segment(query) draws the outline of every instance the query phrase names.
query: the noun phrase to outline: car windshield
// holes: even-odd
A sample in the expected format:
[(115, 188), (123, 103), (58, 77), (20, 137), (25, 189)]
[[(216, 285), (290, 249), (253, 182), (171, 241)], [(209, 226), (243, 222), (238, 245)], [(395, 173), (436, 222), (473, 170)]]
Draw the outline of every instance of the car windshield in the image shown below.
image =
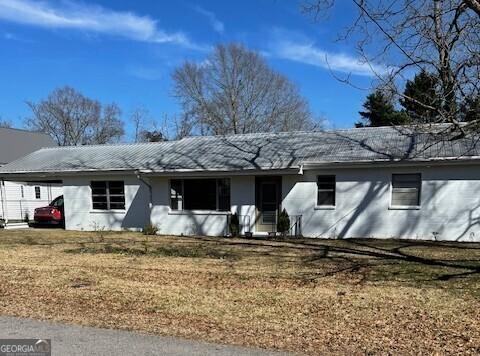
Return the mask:
[(63, 197), (61, 196), (59, 197), (58, 197), (50, 203), (50, 206), (55, 207), (59, 207), (63, 205)]

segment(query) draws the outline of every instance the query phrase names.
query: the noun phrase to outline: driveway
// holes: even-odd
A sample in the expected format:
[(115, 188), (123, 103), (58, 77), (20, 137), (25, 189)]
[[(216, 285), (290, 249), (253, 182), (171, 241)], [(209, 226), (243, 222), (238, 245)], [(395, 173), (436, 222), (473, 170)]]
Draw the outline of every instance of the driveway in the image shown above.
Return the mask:
[(117, 355), (121, 354), (142, 355), (216, 355), (220, 356), (229, 355), (239, 355), (260, 356), (269, 355), (276, 356), (288, 354), (258, 349), (213, 344), (170, 337), (154, 336), (133, 332), (93, 328), (11, 317), (0, 317), (0, 338), (43, 338), (52, 340), (52, 355)]

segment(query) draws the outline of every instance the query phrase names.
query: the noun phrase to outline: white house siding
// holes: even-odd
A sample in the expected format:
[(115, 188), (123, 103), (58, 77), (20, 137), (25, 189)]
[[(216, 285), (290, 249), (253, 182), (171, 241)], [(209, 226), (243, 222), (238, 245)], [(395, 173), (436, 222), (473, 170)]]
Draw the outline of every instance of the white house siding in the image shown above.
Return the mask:
[[(84, 230), (88, 231), (101, 230), (121, 230), (126, 229), (141, 230), (148, 222), (148, 201), (149, 197), (148, 188), (133, 175), (129, 176), (121, 176), (67, 177), (63, 179), (64, 186), (65, 216), (65, 224), (67, 230)], [(92, 203), (90, 183), (93, 180), (123, 180), (125, 184), (125, 199), (126, 209), (123, 211), (94, 211), (92, 208)]]
[[(465, 166), (461, 165), (412, 168), (381, 168), (377, 167), (349, 169), (306, 170), (303, 175), (282, 176), (282, 206), (291, 215), (302, 215), (302, 232), (304, 236), (320, 238), (345, 238), (362, 237), (428, 239), (472, 241), (480, 241), (480, 166)], [(76, 230), (113, 229), (142, 229), (149, 221), (149, 191), (146, 185), (132, 175), (127, 177), (113, 176), (94, 177), (95, 180), (116, 180), (121, 179), (125, 180), (126, 211), (93, 211), (91, 204), (90, 177), (64, 178), (66, 228)], [(216, 212), (171, 211), (170, 204), (169, 178), (151, 178), (153, 205), (151, 219), (162, 234), (187, 235), (224, 235), (227, 231), (227, 214)], [(398, 210), (390, 207), (391, 194), (390, 189), (392, 173), (422, 173), (421, 207), (417, 210)], [(255, 212), (255, 176), (231, 176), (231, 212), (239, 212), (242, 225), (249, 220), (250, 226), (243, 226), (241, 230), (254, 232)], [(332, 209), (316, 208), (317, 187), (316, 180), (318, 174), (334, 174), (336, 178), (336, 207)]]
[[(341, 238), (362, 237), (428, 239), (471, 241), (480, 241), (480, 166), (476, 166), (443, 166), (415, 168), (387, 168), (345, 169), (306, 171), (303, 176), (289, 176), (283, 178), (283, 205), (290, 214), (303, 215), (303, 235), (310, 237)], [(390, 185), (392, 173), (415, 173), (422, 173), (421, 207), (417, 210), (398, 210), (390, 207)], [(336, 174), (336, 209), (326, 209), (316, 208), (316, 178), (318, 174)]]
[[(0, 204), (0, 218), (11, 220), (22, 220), (28, 215), (29, 219), (33, 219), (34, 209), (47, 205), (55, 198), (63, 194), (62, 184), (52, 183), (14, 182), (5, 180), (4, 185), (0, 192), (3, 204)], [(40, 199), (37, 199), (35, 193), (35, 187), (40, 187)], [(24, 194), (22, 198), (22, 186)]]
[[(152, 179), (153, 197), (152, 223), (157, 226), (161, 234), (188, 235), (199, 235), (222, 236), (228, 233), (227, 226), (227, 213), (223, 212), (181, 211), (172, 211), (170, 208), (170, 197), (169, 180), (172, 178), (158, 178)], [(254, 223), (255, 201), (255, 180), (253, 176), (245, 177), (230, 177), (231, 191), (231, 200), (232, 212), (237, 212), (240, 216), (242, 228), (242, 232), (251, 231)]]
[[(74, 177), (64, 178), (65, 216), (66, 230), (118, 230), (127, 229), (140, 230), (149, 223), (149, 188), (133, 175), (128, 177), (114, 176)], [(174, 211), (170, 210), (170, 199), (169, 182), (171, 178), (153, 178), (148, 181), (152, 187), (153, 208), (151, 217), (152, 223), (158, 227), (161, 234), (222, 236), (227, 233), (227, 218), (228, 214), (224, 212)], [(244, 176), (240, 177), (231, 177), (231, 200), (232, 212), (239, 212), (242, 228), (242, 233), (253, 230), (255, 215), (255, 178), (251, 176)], [(124, 180), (126, 207), (125, 211), (93, 211), (92, 206), (90, 183), (93, 180)]]

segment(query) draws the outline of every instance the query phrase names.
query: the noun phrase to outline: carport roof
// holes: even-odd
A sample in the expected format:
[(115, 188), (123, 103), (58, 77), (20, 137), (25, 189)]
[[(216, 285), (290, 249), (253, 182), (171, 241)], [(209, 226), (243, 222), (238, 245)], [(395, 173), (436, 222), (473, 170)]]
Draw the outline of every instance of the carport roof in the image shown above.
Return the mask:
[(472, 160), (480, 158), (480, 149), (475, 136), (454, 140), (439, 140), (428, 133), (404, 127), (379, 127), (375, 128), (360, 128), (330, 131), (292, 132), (284, 133), (265, 133), (225, 136), (188, 137), (180, 140), (155, 143), (100, 145), (46, 148), (41, 149), (0, 168), (0, 175), (36, 173), (66, 173), (70, 172), (139, 171), (155, 173), (173, 173), (178, 172), (276, 170), (297, 169), (302, 165), (315, 165), (350, 164), (387, 162), (413, 162), (459, 160)]

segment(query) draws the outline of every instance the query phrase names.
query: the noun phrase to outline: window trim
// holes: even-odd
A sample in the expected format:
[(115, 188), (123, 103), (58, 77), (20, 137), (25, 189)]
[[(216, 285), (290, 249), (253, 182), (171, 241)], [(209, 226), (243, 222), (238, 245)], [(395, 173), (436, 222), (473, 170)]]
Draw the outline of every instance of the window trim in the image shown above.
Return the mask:
[[(316, 192), (315, 197), (316, 201), (315, 203), (314, 210), (335, 210), (337, 205), (337, 179), (335, 174), (318, 174), (316, 177)], [(333, 177), (334, 183), (333, 193), (334, 197), (334, 204), (332, 205), (319, 205), (318, 198), (318, 194), (319, 190), (318, 185), (319, 181), (319, 177)], [(325, 191), (331, 191), (329, 190), (322, 190)]]
[[(390, 194), (389, 205), (388, 209), (391, 210), (419, 210), (421, 209), (422, 195), (422, 186), (423, 180), (422, 173), (417, 171), (415, 172), (392, 172), (390, 175)], [(394, 190), (393, 183), (393, 176), (396, 175), (419, 175), (420, 179), (420, 182), (418, 190), (418, 204), (416, 205), (394, 205), (393, 202), (393, 188)]]
[[(127, 204), (126, 197), (125, 187), (126, 187), (124, 180), (91, 180), (89, 186), (90, 190), (91, 212), (94, 213), (117, 212), (125, 212)], [(107, 202), (107, 209), (102, 209), (94, 208), (93, 201), (94, 196), (93, 192), (92, 185), (95, 182), (106, 182), (106, 193), (105, 195)], [(110, 196), (123, 196), (124, 200), (124, 209), (119, 209), (117, 208), (113, 209), (109, 206), (111, 206)], [(119, 182), (123, 183), (123, 195), (119, 194), (110, 194), (110, 182)], [(96, 194), (95, 196), (104, 196), (103, 194)]]
[[(35, 200), (41, 200), (41, 187), (39, 186), (34, 186), (34, 190)], [(37, 195), (37, 190), (38, 192), (38, 198)]]
[[(181, 178), (173, 177), (168, 180), (168, 194), (169, 208), (168, 215), (182, 215), (186, 214), (203, 215), (226, 215), (231, 214), (231, 209), (232, 205), (231, 200), (231, 181), (230, 177), (217, 177), (213, 178), (195, 177), (185, 177)], [(216, 188), (216, 210), (206, 209), (185, 209), (185, 201), (186, 201), (184, 193), (185, 192), (184, 185), (185, 180), (197, 180), (199, 179), (211, 179), (215, 180)], [(219, 210), (220, 203), (219, 186), (219, 180), (224, 179), (229, 179), (229, 194), (230, 206), (228, 210)], [(180, 180), (182, 189), (182, 199), (181, 197), (182, 209), (172, 209), (172, 180)]]

